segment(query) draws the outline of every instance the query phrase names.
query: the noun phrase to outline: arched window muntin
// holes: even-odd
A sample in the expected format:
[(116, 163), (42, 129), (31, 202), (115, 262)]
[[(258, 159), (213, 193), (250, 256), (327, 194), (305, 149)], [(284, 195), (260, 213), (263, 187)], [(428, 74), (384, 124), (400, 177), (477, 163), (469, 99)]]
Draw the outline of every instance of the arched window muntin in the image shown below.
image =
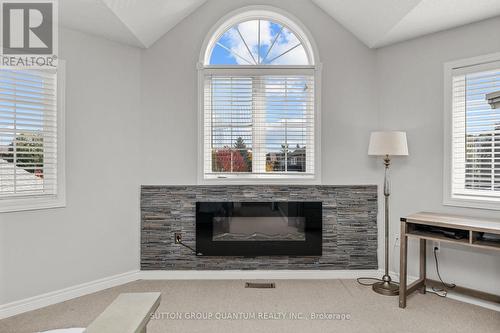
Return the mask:
[(300, 37), (285, 25), (278, 22), (266, 19), (257, 18), (243, 21), (234, 25), (223, 33), (211, 48), (209, 64), (206, 65), (247, 65), (252, 66), (283, 65), (311, 65), (310, 56), (306, 50)]
[[(319, 62), (315, 45), (312, 38), (303, 25), (291, 15), (280, 9), (264, 6), (252, 6), (238, 10), (227, 15), (217, 23), (213, 29), (208, 34), (209, 38), (205, 40), (200, 57), (200, 67), (229, 67), (242, 68), (249, 67), (253, 68), (260, 67), (264, 68), (269, 67), (281, 67), (314, 68)], [(210, 64), (211, 55), (220, 39), (232, 28), (250, 21), (268, 21), (279, 25), (293, 33), (302, 46), (307, 57), (307, 64), (286, 64), (288, 65), (264, 64), (260, 63), (256, 64)], [(251, 61), (255, 59), (246, 59)]]
[[(250, 6), (231, 12), (220, 20), (210, 31), (204, 41), (201, 49), (198, 68), (199, 84), (199, 134), (200, 132), (198, 167), (198, 183), (234, 183), (301, 184), (321, 184), (320, 164), (321, 126), (320, 108), (321, 66), (313, 39), (305, 27), (291, 15), (282, 10), (267, 6)], [(305, 116), (308, 122), (304, 127), (305, 137), (301, 145), (294, 143), (284, 149), (285, 158), (278, 170), (268, 170), (271, 157), (266, 147), (261, 142), (265, 140), (265, 132), (262, 128), (263, 124), (267, 125), (265, 116), (259, 115), (259, 111), (266, 103), (260, 98), (252, 98), (252, 129), (246, 142), (252, 141), (249, 151), (251, 167), (234, 167), (237, 161), (229, 151), (216, 155), (213, 143), (218, 134), (214, 129), (214, 105), (217, 106), (217, 89), (217, 81), (220, 77), (224, 79), (231, 78), (231, 85), (240, 88), (251, 81), (253, 91), (258, 90), (257, 95), (262, 94), (262, 90), (277, 83), (282, 85), (280, 89), (293, 90), (296, 78), (307, 79), (307, 83), (300, 81), (308, 92), (307, 100), (304, 104)], [(211, 64), (210, 59), (215, 46), (221, 37), (232, 27), (253, 20), (269, 21), (279, 25), (293, 33), (303, 48), (307, 58), (305, 63), (271, 64), (260, 63), (246, 64)], [(231, 172), (214, 171), (214, 166), (219, 159), (232, 160), (225, 168), (231, 168)], [(286, 124), (293, 134), (297, 125), (293, 119)], [(228, 146), (234, 150), (236, 140), (233, 137)], [(297, 162), (302, 158), (302, 169), (297, 172)], [(241, 155), (248, 157), (245, 150)], [(240, 96), (232, 94), (234, 99)], [(286, 81), (279, 81), (282, 77)], [(245, 165), (240, 159), (239, 163)]]

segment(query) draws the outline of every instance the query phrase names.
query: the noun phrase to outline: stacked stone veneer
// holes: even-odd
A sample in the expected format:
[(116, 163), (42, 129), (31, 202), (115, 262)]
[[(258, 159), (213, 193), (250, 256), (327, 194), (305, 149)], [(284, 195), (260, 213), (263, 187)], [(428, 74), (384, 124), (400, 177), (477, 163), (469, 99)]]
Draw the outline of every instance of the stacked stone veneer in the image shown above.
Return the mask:
[[(343, 269), (377, 269), (377, 186), (363, 186), (281, 186), (273, 185), (265, 186), (233, 185), (229, 186), (141, 186), (141, 270), (176, 270), (271, 269), (312, 269), (320, 270)], [(321, 201), (323, 205), (323, 255), (319, 257), (256, 257), (252, 258), (238, 257), (200, 257), (195, 255), (187, 248), (174, 244), (174, 232), (182, 232), (183, 242), (195, 248), (195, 210), (197, 201)]]

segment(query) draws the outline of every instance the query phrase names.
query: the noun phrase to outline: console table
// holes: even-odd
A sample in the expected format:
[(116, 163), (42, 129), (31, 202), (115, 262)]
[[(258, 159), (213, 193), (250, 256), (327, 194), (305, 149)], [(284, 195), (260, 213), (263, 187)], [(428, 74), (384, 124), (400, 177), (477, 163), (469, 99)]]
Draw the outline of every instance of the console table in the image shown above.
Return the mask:
[[(417, 290), (424, 294), (427, 286), (441, 286), (440, 282), (428, 279), (426, 276), (426, 240), (445, 242), (459, 244), (466, 246), (500, 251), (500, 242), (496, 236), (500, 234), (500, 220), (484, 219), (454, 215), (442, 214), (425, 212), (421, 212), (401, 218), (400, 275), (399, 308), (405, 308), (408, 295)], [(407, 259), (408, 237), (419, 239), (420, 267), (419, 279), (413, 283), (407, 286)], [(456, 286), (453, 290), (460, 293), (487, 300), (493, 302), (500, 303), (500, 296), (462, 287)]]

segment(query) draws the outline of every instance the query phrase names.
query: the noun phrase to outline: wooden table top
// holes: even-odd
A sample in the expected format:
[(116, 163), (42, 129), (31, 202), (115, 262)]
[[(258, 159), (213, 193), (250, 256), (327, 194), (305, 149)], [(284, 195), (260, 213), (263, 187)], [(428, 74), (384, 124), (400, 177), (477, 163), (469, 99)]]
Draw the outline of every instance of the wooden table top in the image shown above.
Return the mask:
[(458, 215), (428, 212), (419, 212), (406, 216), (405, 218), (407, 222), (445, 227), (470, 230), (491, 233), (500, 234), (500, 212), (498, 219), (489, 219)]

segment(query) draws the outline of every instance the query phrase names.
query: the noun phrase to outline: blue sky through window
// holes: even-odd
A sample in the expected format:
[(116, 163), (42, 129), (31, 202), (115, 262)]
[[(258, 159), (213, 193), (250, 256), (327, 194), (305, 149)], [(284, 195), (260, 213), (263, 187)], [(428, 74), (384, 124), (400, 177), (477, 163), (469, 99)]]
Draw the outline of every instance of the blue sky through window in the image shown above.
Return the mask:
[(225, 32), (214, 45), (210, 58), (209, 65), (309, 65), (308, 57), (303, 45), (294, 33), (289, 29), (281, 24), (266, 20), (250, 20), (235, 25)]
[[(210, 86), (209, 98), (211, 139), (212, 152), (234, 147), (239, 137), (243, 138), (249, 153), (260, 166), (261, 171), (264, 163), (266, 171), (294, 171), (305, 172), (306, 149), (313, 149), (314, 121), (314, 76), (310, 74), (286, 74), (271, 70), (267, 73), (264, 68), (264, 72), (256, 74), (243, 71), (234, 75), (214, 74), (209, 78)], [(267, 20), (254, 19), (236, 24), (223, 33), (211, 48), (208, 65), (244, 65), (248, 66), (271, 65), (311, 65), (306, 49), (295, 33), (281, 24)]]
[(467, 74), (465, 78), (465, 141), (466, 146), (465, 159), (465, 186), (469, 189), (487, 190), (500, 191), (500, 174), (498, 170), (500, 165), (500, 121), (500, 109), (492, 109), (485, 97), (486, 94), (500, 90), (500, 70), (493, 70), (477, 73)]
[[(298, 146), (305, 147), (311, 131), (309, 127), (313, 116), (312, 109), (312, 78), (305, 76), (274, 76), (268, 75), (259, 78), (247, 77), (222, 77), (214, 76), (211, 81), (212, 119), (212, 146), (215, 148), (232, 147), (238, 137), (242, 137), (250, 150), (252, 146), (252, 128), (256, 114), (261, 114), (263, 121), (262, 125), (265, 137), (265, 146), (268, 152), (278, 152), (282, 150), (282, 144), (294, 149)], [(264, 109), (255, 108), (255, 102), (264, 104)], [(258, 92), (254, 95), (257, 88)]]
[[(4, 112), (4, 116), (9, 118), (16, 119), (16, 126), (17, 134), (24, 131), (30, 132), (34, 132), (43, 130), (43, 121), (44, 123), (43, 113), (44, 107), (35, 102), (44, 100), (43, 81), (37, 75), (32, 75), (27, 71), (1, 69), (0, 86), (3, 90), (2, 94), (5, 98), (0, 103), (0, 110)], [(1, 127), (11, 130), (14, 129), (13, 124), (7, 123)], [(17, 84), (18, 80), (22, 81), (22, 85)], [(2, 139), (2, 145), (5, 143)]]
[[(496, 109), (492, 109), (485, 98), (486, 94), (500, 90), (500, 70), (490, 71), (466, 75), (466, 111), (467, 115), (466, 120), (467, 128), (467, 134), (477, 135), (482, 134), (486, 131), (493, 131), (500, 126), (500, 110)], [(498, 121), (488, 121), (496, 119)]]

